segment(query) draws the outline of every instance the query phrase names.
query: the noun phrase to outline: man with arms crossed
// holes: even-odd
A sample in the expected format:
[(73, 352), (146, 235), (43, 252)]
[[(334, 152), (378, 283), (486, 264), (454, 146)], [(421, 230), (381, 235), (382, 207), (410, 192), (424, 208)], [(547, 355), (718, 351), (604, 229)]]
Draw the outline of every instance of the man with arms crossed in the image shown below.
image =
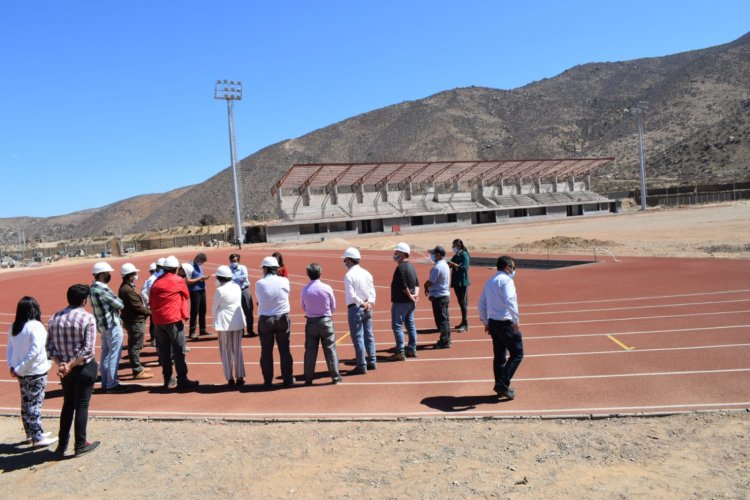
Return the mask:
[[(396, 344), (394, 353), (388, 360), (395, 361), (404, 361), (406, 357), (417, 357), (417, 332), (414, 320), (414, 316), (418, 294), (419, 283), (416, 271), (413, 265), (409, 262), (410, 248), (408, 244), (402, 242), (397, 244), (394, 250), (393, 259), (397, 264), (391, 283), (391, 321)], [(408, 346), (404, 352), (404, 326), (406, 326), (408, 337)]]

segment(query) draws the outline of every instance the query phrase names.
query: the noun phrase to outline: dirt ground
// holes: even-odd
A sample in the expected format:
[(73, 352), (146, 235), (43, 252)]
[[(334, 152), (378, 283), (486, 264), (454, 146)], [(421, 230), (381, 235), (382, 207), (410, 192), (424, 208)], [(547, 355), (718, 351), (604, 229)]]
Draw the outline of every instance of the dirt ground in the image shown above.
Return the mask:
[[(426, 419), (422, 420), (252, 423), (205, 420), (169, 421), (91, 418), (88, 436), (103, 442), (100, 449), (84, 457), (55, 462), (48, 450), (31, 450), (20, 442), (23, 433), (19, 417), (0, 417), (0, 498), (23, 496), (45, 498), (75, 497), (148, 498), (245, 497), (268, 498), (482, 498), (750, 498), (750, 415), (748, 411), (685, 414), (646, 418), (634, 417), (586, 420), (546, 419)], [(429, 232), (369, 237), (353, 241), (331, 240), (303, 246), (309, 248), (340, 248), (353, 243), (363, 248), (389, 249), (402, 239), (423, 250), (460, 236), (473, 251), (496, 253), (584, 253), (596, 251), (608, 255), (707, 256), (750, 259), (750, 203), (739, 203), (704, 207), (629, 213), (617, 216), (468, 228), (460, 234)], [(57, 431), (57, 418), (44, 418), (45, 429)]]

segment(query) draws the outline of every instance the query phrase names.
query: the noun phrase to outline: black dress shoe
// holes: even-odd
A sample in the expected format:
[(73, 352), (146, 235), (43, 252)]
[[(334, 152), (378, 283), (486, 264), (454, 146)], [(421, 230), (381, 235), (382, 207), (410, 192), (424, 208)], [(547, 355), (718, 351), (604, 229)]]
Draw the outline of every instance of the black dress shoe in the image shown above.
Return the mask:
[(496, 393), (499, 397), (504, 397), (512, 401), (515, 397), (516, 391), (512, 388), (508, 388), (498, 385), (493, 388)]
[(75, 456), (78, 457), (84, 455), (93, 451), (101, 444), (100, 441), (96, 441), (92, 442), (86, 442), (84, 446), (75, 450)]
[(368, 368), (364, 366), (358, 366), (353, 369), (348, 371), (346, 375), (363, 375), (367, 374)]
[(176, 386), (177, 390), (185, 390), (192, 389), (198, 386), (199, 386), (199, 381), (195, 381), (187, 379), (180, 381), (178, 381)]
[(367, 366), (367, 370), (371, 370), (372, 371), (377, 369), (377, 364), (375, 363), (368, 363)]
[(451, 341), (441, 341), (443, 340), (439, 341), (435, 344), (435, 348), (440, 349), (446, 349), (451, 347)]

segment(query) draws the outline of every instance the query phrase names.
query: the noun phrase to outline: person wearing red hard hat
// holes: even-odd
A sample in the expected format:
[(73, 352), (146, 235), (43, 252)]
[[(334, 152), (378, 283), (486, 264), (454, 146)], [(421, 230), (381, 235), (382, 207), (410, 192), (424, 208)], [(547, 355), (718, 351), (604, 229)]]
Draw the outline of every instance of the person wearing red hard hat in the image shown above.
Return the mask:
[(137, 290), (135, 286), (139, 270), (131, 263), (126, 263), (121, 266), (122, 283), (118, 291), (118, 296), (124, 305), (121, 316), (125, 328), (128, 334), (128, 354), (134, 380), (151, 379), (150, 369), (145, 368), (141, 362), (140, 355), (144, 344), (146, 321), (150, 315), (150, 310)]

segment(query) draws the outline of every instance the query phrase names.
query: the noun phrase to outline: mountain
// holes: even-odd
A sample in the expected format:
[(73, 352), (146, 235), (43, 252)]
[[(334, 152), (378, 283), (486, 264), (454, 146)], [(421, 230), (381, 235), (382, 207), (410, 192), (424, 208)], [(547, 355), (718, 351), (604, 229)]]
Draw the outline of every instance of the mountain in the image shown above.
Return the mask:
[[(294, 163), (520, 159), (613, 156), (617, 161), (592, 177), (595, 189), (602, 191), (632, 189), (638, 184), (639, 170), (636, 121), (626, 109), (643, 100), (649, 103), (645, 121), (645, 147), (649, 186), (683, 183), (711, 183), (750, 176), (750, 33), (733, 42), (710, 48), (659, 57), (620, 62), (589, 63), (574, 67), (559, 75), (510, 90), (475, 87), (452, 89), (419, 100), (409, 101), (365, 113), (315, 131), (301, 137), (271, 145), (239, 162), (245, 219), (276, 219), (275, 203), (270, 187)], [(207, 215), (229, 224), (233, 217), (231, 170), (227, 168), (200, 184), (161, 195), (148, 195), (118, 202), (97, 210), (29, 222), (33, 232), (48, 240), (67, 233), (77, 236), (124, 232), (141, 232), (194, 224)], [(0, 220), (0, 241), (18, 227)]]

